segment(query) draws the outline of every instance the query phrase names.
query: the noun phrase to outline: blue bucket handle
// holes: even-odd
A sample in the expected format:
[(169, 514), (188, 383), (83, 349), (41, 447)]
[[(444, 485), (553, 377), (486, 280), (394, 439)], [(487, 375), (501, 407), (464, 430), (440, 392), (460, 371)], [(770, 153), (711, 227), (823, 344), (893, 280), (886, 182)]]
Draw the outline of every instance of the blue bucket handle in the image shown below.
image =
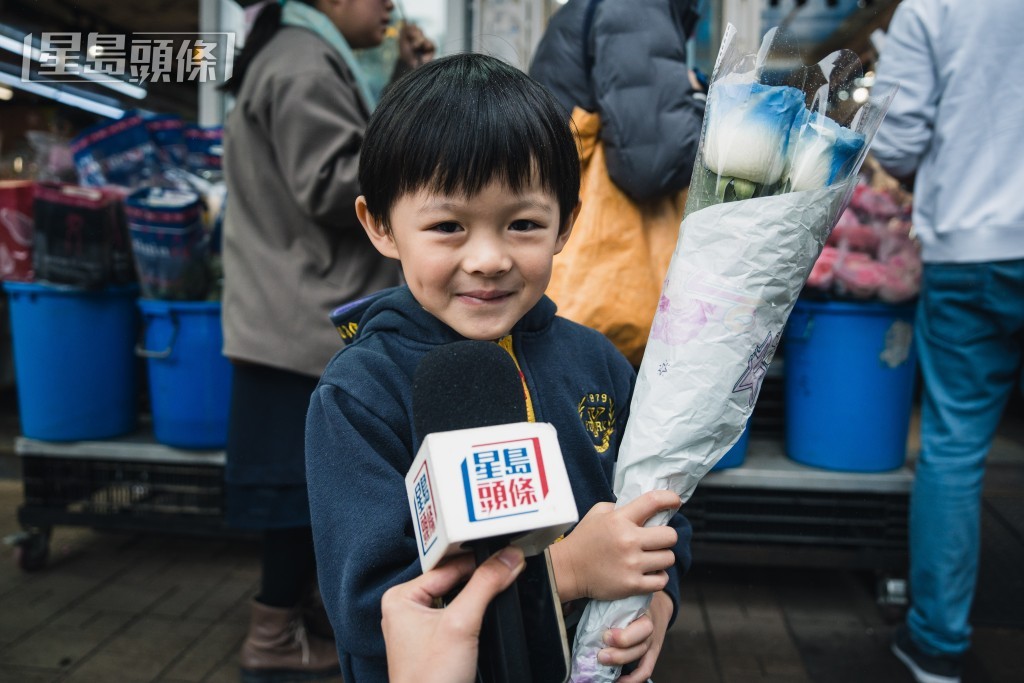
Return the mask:
[[(139, 341), (136, 345), (135, 350), (136, 355), (143, 358), (160, 360), (169, 358), (173, 350), (179, 330), (179, 323), (176, 315), (172, 312), (169, 317), (172, 325), (172, 332), (167, 347), (163, 351), (158, 351), (147, 349), (143, 341)], [(145, 333), (145, 323), (144, 321), (142, 335), (144, 339)]]

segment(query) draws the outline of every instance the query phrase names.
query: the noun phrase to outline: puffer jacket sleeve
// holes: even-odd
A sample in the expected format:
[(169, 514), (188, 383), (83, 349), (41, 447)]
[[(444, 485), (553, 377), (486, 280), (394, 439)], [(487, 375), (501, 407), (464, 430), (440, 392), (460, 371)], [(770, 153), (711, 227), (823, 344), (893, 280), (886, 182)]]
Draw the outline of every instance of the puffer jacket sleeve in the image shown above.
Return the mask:
[(632, 0), (628, 2), (604, 1), (597, 7), (591, 36), (594, 60), (592, 82), (602, 123), (602, 139), (605, 145), (609, 175), (619, 187), (634, 199), (642, 200), (679, 191), (689, 184), (700, 135), (704, 109), (703, 101), (695, 97), (689, 80), (684, 37), (680, 28), (671, 18), (668, 0)]

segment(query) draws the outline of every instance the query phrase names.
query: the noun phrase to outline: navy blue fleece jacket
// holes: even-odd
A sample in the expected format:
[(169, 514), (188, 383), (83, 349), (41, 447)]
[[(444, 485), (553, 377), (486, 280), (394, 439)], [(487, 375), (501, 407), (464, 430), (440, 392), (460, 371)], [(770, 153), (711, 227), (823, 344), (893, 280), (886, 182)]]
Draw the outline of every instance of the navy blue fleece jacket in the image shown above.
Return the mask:
[[(346, 326), (344, 334), (354, 337), (329, 363), (311, 400), (306, 427), (306, 467), (320, 588), (336, 634), (346, 683), (383, 683), (388, 681), (379, 602), (386, 589), (421, 574), (404, 479), (424, 435), (415, 433), (412, 417), (412, 377), (421, 358), (435, 346), (464, 339), (421, 307), (405, 286), (375, 295), (347, 313), (358, 316), (358, 324)], [(612, 473), (627, 414), (635, 374), (625, 358), (598, 332), (556, 316), (554, 303), (545, 296), (512, 330), (513, 350), (527, 383), (537, 420), (555, 425), (580, 516), (598, 502), (613, 501)], [(680, 576), (689, 566), (690, 525), (678, 512), (671, 522), (678, 531), (677, 560), (666, 590), (678, 606)]]

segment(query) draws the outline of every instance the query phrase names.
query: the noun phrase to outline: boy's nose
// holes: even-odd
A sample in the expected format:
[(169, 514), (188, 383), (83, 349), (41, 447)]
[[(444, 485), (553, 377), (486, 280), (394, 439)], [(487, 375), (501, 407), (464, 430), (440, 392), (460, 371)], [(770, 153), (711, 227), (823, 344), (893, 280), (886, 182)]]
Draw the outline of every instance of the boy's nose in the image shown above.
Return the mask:
[(512, 260), (504, 243), (500, 239), (487, 236), (478, 236), (469, 241), (463, 261), (463, 267), (467, 272), (491, 277), (505, 273), (511, 268)]

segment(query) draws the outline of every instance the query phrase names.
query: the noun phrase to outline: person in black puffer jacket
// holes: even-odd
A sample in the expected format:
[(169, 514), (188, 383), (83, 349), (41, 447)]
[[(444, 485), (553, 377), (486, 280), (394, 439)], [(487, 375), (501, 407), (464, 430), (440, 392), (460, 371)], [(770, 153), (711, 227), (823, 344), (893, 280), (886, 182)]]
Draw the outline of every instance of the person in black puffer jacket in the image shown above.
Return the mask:
[(688, 186), (699, 141), (704, 110), (704, 91), (686, 63), (686, 42), (697, 23), (696, 0), (571, 0), (553, 16), (536, 50), (528, 73), (551, 90), (570, 115), (574, 107), (601, 114), (601, 137), (606, 149), (609, 177), (631, 198), (640, 201), (677, 192)]

